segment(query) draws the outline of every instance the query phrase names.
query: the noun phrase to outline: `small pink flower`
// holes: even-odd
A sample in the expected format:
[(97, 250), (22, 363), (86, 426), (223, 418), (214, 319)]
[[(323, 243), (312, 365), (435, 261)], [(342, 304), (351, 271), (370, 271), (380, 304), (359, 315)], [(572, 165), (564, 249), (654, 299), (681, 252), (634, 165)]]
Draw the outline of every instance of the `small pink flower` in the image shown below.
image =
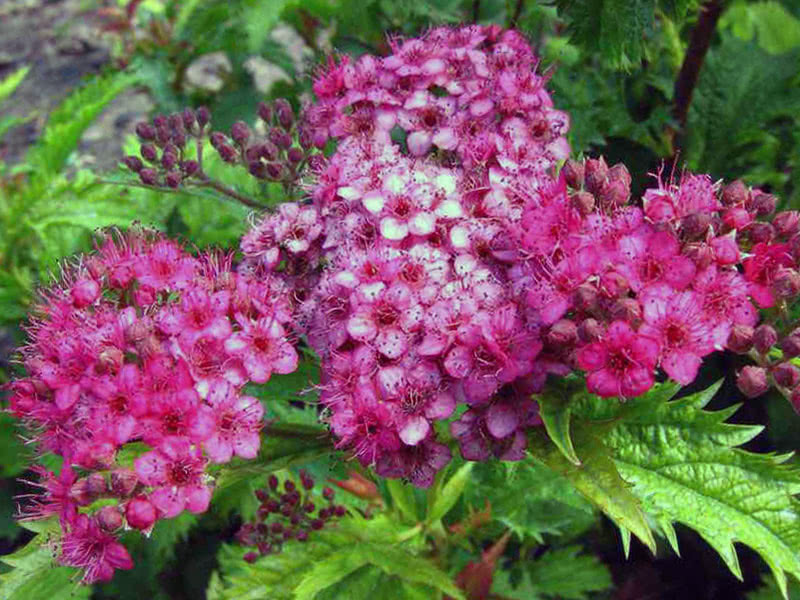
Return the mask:
[(75, 517), (68, 527), (61, 542), (61, 553), (59, 557), (60, 564), (80, 568), (84, 570), (82, 582), (87, 584), (110, 581), (117, 569), (128, 570), (133, 567), (133, 562), (126, 548), (112, 535), (101, 529), (96, 520), (81, 513)]
[(577, 360), (579, 367), (588, 373), (587, 388), (591, 392), (604, 397), (615, 397), (630, 398), (638, 396), (647, 391), (654, 383), (653, 373), (658, 359), (659, 351), (658, 342), (652, 338), (636, 333), (625, 321), (615, 321), (609, 326), (606, 334), (601, 341), (588, 344), (577, 351)]
[(202, 445), (212, 462), (223, 463), (230, 461), (233, 454), (249, 460), (257, 457), (260, 446), (259, 431), (262, 425), (263, 407), (255, 397), (241, 395), (238, 390), (223, 380), (213, 383), (206, 399), (212, 409), (214, 422), (212, 432)]
[(273, 372), (281, 374), (290, 373), (297, 369), (298, 355), (293, 346), (287, 341), (284, 329), (280, 323), (274, 318), (263, 317), (254, 322), (241, 316), (237, 316), (237, 321), (242, 329), (234, 334), (225, 341), (225, 349), (230, 353), (240, 358), (250, 379), (257, 383), (264, 383), (268, 381)]

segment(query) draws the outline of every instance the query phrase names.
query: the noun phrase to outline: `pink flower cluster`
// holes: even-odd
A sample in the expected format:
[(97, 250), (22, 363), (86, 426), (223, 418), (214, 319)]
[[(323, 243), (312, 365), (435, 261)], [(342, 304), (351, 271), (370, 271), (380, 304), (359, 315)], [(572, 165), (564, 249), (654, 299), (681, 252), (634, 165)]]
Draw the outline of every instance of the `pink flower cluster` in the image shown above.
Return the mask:
[(320, 398), (339, 445), (384, 477), (401, 477), (425, 487), (452, 456), (440, 436), (445, 421), (467, 460), (522, 459), (526, 445), (525, 429), (540, 423), (533, 395), (543, 390), (547, 377), (583, 370), (589, 391), (605, 397), (635, 397), (651, 388), (658, 369), (684, 385), (694, 380), (704, 355), (727, 348), (759, 322), (756, 306), (770, 307), (798, 293), (798, 220), (795, 213), (782, 213), (768, 224), (776, 198), (736, 182), (723, 190), (707, 176), (687, 174), (646, 191), (641, 201), (631, 202), (631, 176), (623, 165), (608, 166), (602, 159), (557, 164), (568, 155), (568, 116), (554, 109), (530, 47), (517, 32), (478, 26), (433, 29), (420, 39), (391, 41), (391, 56), (332, 60), (314, 82), (317, 101), (305, 109), (299, 128), (320, 148), (334, 140), (337, 150), (328, 158), (313, 161), (306, 202), (286, 204), (257, 222), (241, 242), (247, 269), (256, 276), (280, 277), (292, 294), (294, 325), (322, 359)]
[[(207, 510), (212, 492), (208, 463), (226, 463), (233, 457), (255, 458), (259, 450), (263, 411), (260, 401), (241, 392), (246, 382), (266, 382), (273, 373), (289, 373), (296, 368), (298, 357), (283, 328), (290, 316), (279, 281), (249, 279), (232, 271), (230, 257), (210, 252), (194, 257), (174, 242), (140, 228), (123, 235), (107, 236), (96, 252), (66, 270), (63, 281), (45, 292), (29, 329), (29, 343), (21, 352), (29, 376), (13, 382), (10, 408), (34, 432), (41, 449), (63, 457), (60, 476), (41, 468), (43, 494), (27, 512), (28, 519), (58, 515), (65, 533), (61, 545), (60, 563), (84, 568), (84, 582), (109, 579), (116, 568), (131, 568), (130, 556), (114, 535), (124, 526), (148, 532), (158, 519), (175, 517), (186, 509), (197, 514)], [(89, 507), (98, 499), (115, 499), (97, 512)]]

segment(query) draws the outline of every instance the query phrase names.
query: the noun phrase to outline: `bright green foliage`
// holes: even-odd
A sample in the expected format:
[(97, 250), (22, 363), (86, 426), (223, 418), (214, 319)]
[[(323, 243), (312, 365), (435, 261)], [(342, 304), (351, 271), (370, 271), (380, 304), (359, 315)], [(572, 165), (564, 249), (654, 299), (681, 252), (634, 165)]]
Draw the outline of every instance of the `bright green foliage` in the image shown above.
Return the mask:
[(680, 19), (684, 17), (688, 9), (697, 3), (687, 0), (660, 2), (653, 0), (555, 0), (560, 16), (566, 19), (569, 24), (573, 40), (589, 52), (596, 52), (605, 60), (616, 67), (629, 68), (635, 65), (644, 57), (646, 39), (653, 37), (656, 23), (656, 11), (663, 10)]
[[(0, 83), (0, 106), (13, 93), (26, 76), (31, 67), (22, 67), (4, 78)], [(0, 117), (0, 141), (2, 140), (7, 131), (14, 127), (23, 123), (29, 119), (8, 115)]]
[(13, 569), (0, 575), (0, 596), (5, 600), (57, 599), (66, 598), (77, 600), (89, 599), (91, 588), (79, 585), (75, 579), (75, 570), (65, 567), (57, 567), (54, 563), (54, 551), (51, 545), (52, 533), (58, 529), (55, 523), (44, 524), (38, 522), (37, 527), (38, 534), (33, 540), (13, 554), (0, 557), (0, 561)]
[[(734, 547), (736, 541), (757, 550), (771, 568), (781, 589), (786, 590), (786, 572), (800, 578), (800, 502), (793, 496), (800, 491), (800, 474), (797, 469), (785, 463), (789, 456), (759, 455), (735, 448), (751, 439), (763, 429), (759, 426), (732, 425), (724, 422), (737, 407), (715, 412), (703, 411), (719, 386), (671, 402), (666, 399), (676, 391), (675, 385), (660, 385), (646, 395), (621, 405), (584, 394), (574, 408), (575, 414), (585, 419), (602, 420), (603, 442), (620, 475), (631, 487), (620, 487), (611, 496), (616, 500), (633, 496), (640, 501), (643, 509), (665, 528), (672, 539), (670, 522), (680, 522), (696, 530), (718, 552), (734, 574), (741, 577)], [(599, 452), (598, 447), (575, 438), (579, 458)]]
[(595, 522), (595, 513), (592, 507), (578, 491), (566, 480), (551, 470), (532, 461), (527, 460), (520, 463), (487, 462), (477, 464), (472, 473), (472, 480), (465, 493), (466, 503), (480, 510), (488, 500), (493, 518), (505, 528), (510, 528), (520, 539), (529, 536), (542, 542), (544, 534), (560, 535), (575, 534), (589, 527)]
[(800, 87), (797, 80), (797, 66), (800, 62), (800, 49), (778, 55), (771, 55), (754, 42), (745, 42), (726, 34), (721, 45), (709, 52), (696, 89), (688, 116), (684, 157), (693, 170), (710, 173), (714, 178), (722, 177), (729, 178), (740, 177), (755, 184), (770, 184), (781, 190), (787, 181), (787, 150), (794, 147), (796, 151), (798, 141), (792, 132), (800, 123)]
[(426, 517), (426, 522), (432, 523), (444, 517), (453, 507), (463, 493), (467, 484), (471, 479), (470, 475), (475, 464), (468, 462), (459, 467), (453, 475), (442, 485), (435, 485), (431, 492), (431, 500), (429, 503), (429, 511)]
[(570, 546), (548, 551), (536, 560), (527, 564), (520, 581), (513, 586), (506, 572), (497, 578), (492, 590), (503, 597), (524, 600), (538, 600), (544, 598), (556, 598), (564, 600), (583, 600), (587, 598), (587, 594), (608, 589), (612, 584), (611, 576), (607, 568), (594, 556), (582, 554), (580, 546)]
[(404, 543), (397, 540), (401, 532), (395, 523), (381, 515), (367, 521), (354, 514), (313, 534), (307, 543), (288, 542), (280, 553), (263, 557), (251, 565), (243, 562), (243, 549), (224, 546), (220, 554), (221, 578), (212, 579), (208, 600), (245, 600), (268, 599), (272, 600), (374, 597), (358, 595), (364, 590), (371, 590), (399, 600), (422, 598), (437, 599), (444, 592), (457, 599), (464, 597), (448, 576), (423, 556), (414, 539)]
[(721, 29), (729, 28), (734, 35), (747, 42), (756, 37), (760, 47), (771, 54), (780, 54), (800, 47), (800, 20), (793, 15), (778, 1), (770, 0), (765, 2), (747, 3), (742, 0), (738, 0), (730, 5), (721, 17), (719, 25)]

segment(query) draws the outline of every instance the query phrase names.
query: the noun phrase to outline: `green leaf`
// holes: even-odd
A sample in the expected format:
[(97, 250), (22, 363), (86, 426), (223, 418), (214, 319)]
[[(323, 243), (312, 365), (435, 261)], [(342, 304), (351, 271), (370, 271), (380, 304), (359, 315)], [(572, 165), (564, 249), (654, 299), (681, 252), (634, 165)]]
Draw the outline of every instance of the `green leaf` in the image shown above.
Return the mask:
[(368, 548), (355, 547), (348, 551), (340, 551), (333, 554), (325, 560), (316, 563), (306, 574), (294, 591), (296, 600), (313, 600), (319, 592), (337, 583), (369, 562), (367, 555)]
[(557, 391), (553, 393), (546, 393), (537, 397), (540, 416), (551, 439), (568, 460), (577, 466), (582, 462), (576, 454), (570, 435), (569, 427), (570, 423), (570, 396)]
[(417, 511), (416, 495), (414, 486), (407, 482), (395, 479), (387, 479), (386, 485), (392, 500), (393, 504), (404, 518), (415, 524), (419, 519)]
[(107, 76), (95, 78), (72, 94), (49, 115), (47, 123), (39, 140), (28, 152), (26, 162), (32, 165), (36, 176), (41, 177), (59, 172), (69, 156), (76, 148), (84, 132), (110, 102), (123, 91), (137, 82), (137, 77), (123, 72), (119, 72)]
[(0, 83), (0, 104), (2, 104), (16, 89), (24, 79), (30, 70), (30, 66), (24, 66), (5, 77)]
[(547, 552), (531, 564), (528, 571), (533, 590), (543, 596), (567, 600), (584, 600), (588, 593), (602, 591), (612, 586), (612, 579), (607, 567), (600, 562), (595, 556), (580, 554), (581, 548), (576, 545)]
[(664, 392), (674, 389), (670, 386), (657, 386), (653, 391), (622, 406), (604, 401), (605, 408), (599, 410), (600, 402), (588, 401), (581, 404), (583, 418), (608, 418), (610, 412), (616, 412), (615, 423), (603, 439), (622, 478), (631, 485), (630, 492), (640, 499), (645, 510), (659, 522), (679, 522), (694, 529), (718, 552), (734, 574), (741, 578), (734, 542), (744, 543), (757, 551), (769, 565), (781, 590), (786, 593), (786, 572), (800, 578), (800, 502), (793, 496), (800, 491), (800, 471), (786, 462), (790, 455), (754, 454), (733, 447), (751, 439), (763, 429), (759, 426), (735, 425), (724, 422), (738, 407), (712, 412), (702, 410), (719, 388), (719, 384), (704, 391), (672, 401), (666, 401)]
[(426, 517), (426, 522), (431, 523), (437, 521), (446, 515), (453, 507), (463, 493), (467, 484), (470, 479), (471, 472), (474, 466), (474, 462), (467, 462), (459, 468), (435, 494)]
[(632, 532), (655, 553), (655, 541), (642, 509), (639, 499), (631, 493), (629, 486), (621, 477), (604, 444), (598, 436), (599, 431), (585, 426), (577, 428), (573, 431), (573, 441), (582, 459), (580, 467), (570, 463), (556, 447), (541, 432), (534, 432), (531, 439), (530, 450), (535, 458), (567, 479), (572, 485), (601, 510), (619, 526)]
[(76, 570), (66, 567), (55, 567), (54, 552), (50, 544), (53, 532), (57, 530), (57, 524), (49, 523), (47, 529), (33, 538), (28, 544), (10, 555), (0, 557), (1, 561), (13, 568), (9, 572), (0, 574), (0, 596), (5, 600), (28, 600), (50, 598), (54, 599), (68, 598), (76, 600), (88, 599), (91, 593), (91, 587), (76, 584)]
[(0, 447), (0, 477), (6, 478), (17, 476), (25, 470), (30, 462), (31, 457), (31, 453), (23, 444), (20, 438), (17, 429), (18, 421), (8, 413), (0, 413)]
[(722, 29), (730, 28), (733, 34), (745, 41), (749, 41), (756, 35), (760, 47), (770, 54), (779, 54), (793, 50), (800, 47), (800, 20), (787, 10), (779, 1), (771, 1), (752, 3), (736, 2), (725, 11), (720, 19), (719, 26)]

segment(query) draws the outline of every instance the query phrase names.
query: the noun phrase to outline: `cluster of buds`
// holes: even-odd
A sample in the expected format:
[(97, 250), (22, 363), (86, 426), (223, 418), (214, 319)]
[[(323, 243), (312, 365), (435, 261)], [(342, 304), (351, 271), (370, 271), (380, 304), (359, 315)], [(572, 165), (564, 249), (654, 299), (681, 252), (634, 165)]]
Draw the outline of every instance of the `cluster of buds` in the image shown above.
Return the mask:
[(143, 122), (137, 124), (135, 130), (141, 142), (140, 156), (127, 156), (121, 161), (127, 168), (136, 173), (143, 184), (150, 186), (165, 186), (171, 188), (177, 188), (188, 178), (202, 175), (197, 150), (191, 149), (189, 142), (193, 139), (200, 144), (207, 132), (207, 126), (210, 120), (210, 114), (207, 108), (201, 107), (195, 111), (187, 107), (183, 112), (169, 115), (155, 115), (151, 124)]
[(247, 168), (250, 174), (258, 179), (288, 183), (295, 182), (309, 158), (313, 149), (309, 137), (298, 132), (295, 116), (291, 105), (284, 99), (277, 99), (271, 105), (263, 102), (258, 104), (258, 114), (264, 126), (265, 135), (257, 135), (244, 121), (238, 121), (232, 125), (229, 135), (217, 131), (210, 133), (210, 142), (225, 163), (240, 164)]
[[(84, 582), (110, 579), (115, 568), (131, 568), (130, 556), (115, 537), (123, 527), (148, 532), (158, 519), (173, 518), (185, 510), (200, 514), (207, 509), (213, 490), (208, 465), (229, 462), (233, 456), (255, 459), (260, 447), (263, 407), (257, 399), (242, 393), (247, 382), (265, 383), (273, 373), (294, 372), (299, 358), (283, 328), (290, 315), (279, 286), (267, 279), (253, 280), (232, 271), (231, 257), (211, 252), (194, 256), (159, 234), (136, 228), (125, 234), (105, 236), (96, 252), (65, 267), (62, 281), (43, 292), (28, 329), (30, 343), (21, 350), (28, 376), (11, 383), (10, 409), (34, 434), (39, 447), (64, 458), (60, 474), (38, 468), (42, 493), (22, 514), (28, 519), (58, 516), (64, 531), (59, 562), (84, 569)], [(130, 469), (121, 459), (121, 453), (134, 446), (138, 455)], [(91, 510), (94, 501), (111, 500), (96, 512)]]
[[(280, 552), (284, 544), (292, 540), (305, 543), (312, 532), (321, 530), (330, 522), (346, 515), (346, 506), (334, 504), (335, 492), (331, 487), (324, 487), (320, 496), (314, 493), (315, 481), (305, 470), (299, 472), (299, 486), (290, 478), (284, 479), (282, 487), (276, 475), (269, 476), (267, 487), (256, 490), (255, 494), (260, 503), (255, 521), (244, 524), (236, 534), (236, 539), (241, 545), (258, 549), (244, 554), (244, 560), (253, 563), (261, 556)], [(320, 500), (324, 503), (321, 507)]]

